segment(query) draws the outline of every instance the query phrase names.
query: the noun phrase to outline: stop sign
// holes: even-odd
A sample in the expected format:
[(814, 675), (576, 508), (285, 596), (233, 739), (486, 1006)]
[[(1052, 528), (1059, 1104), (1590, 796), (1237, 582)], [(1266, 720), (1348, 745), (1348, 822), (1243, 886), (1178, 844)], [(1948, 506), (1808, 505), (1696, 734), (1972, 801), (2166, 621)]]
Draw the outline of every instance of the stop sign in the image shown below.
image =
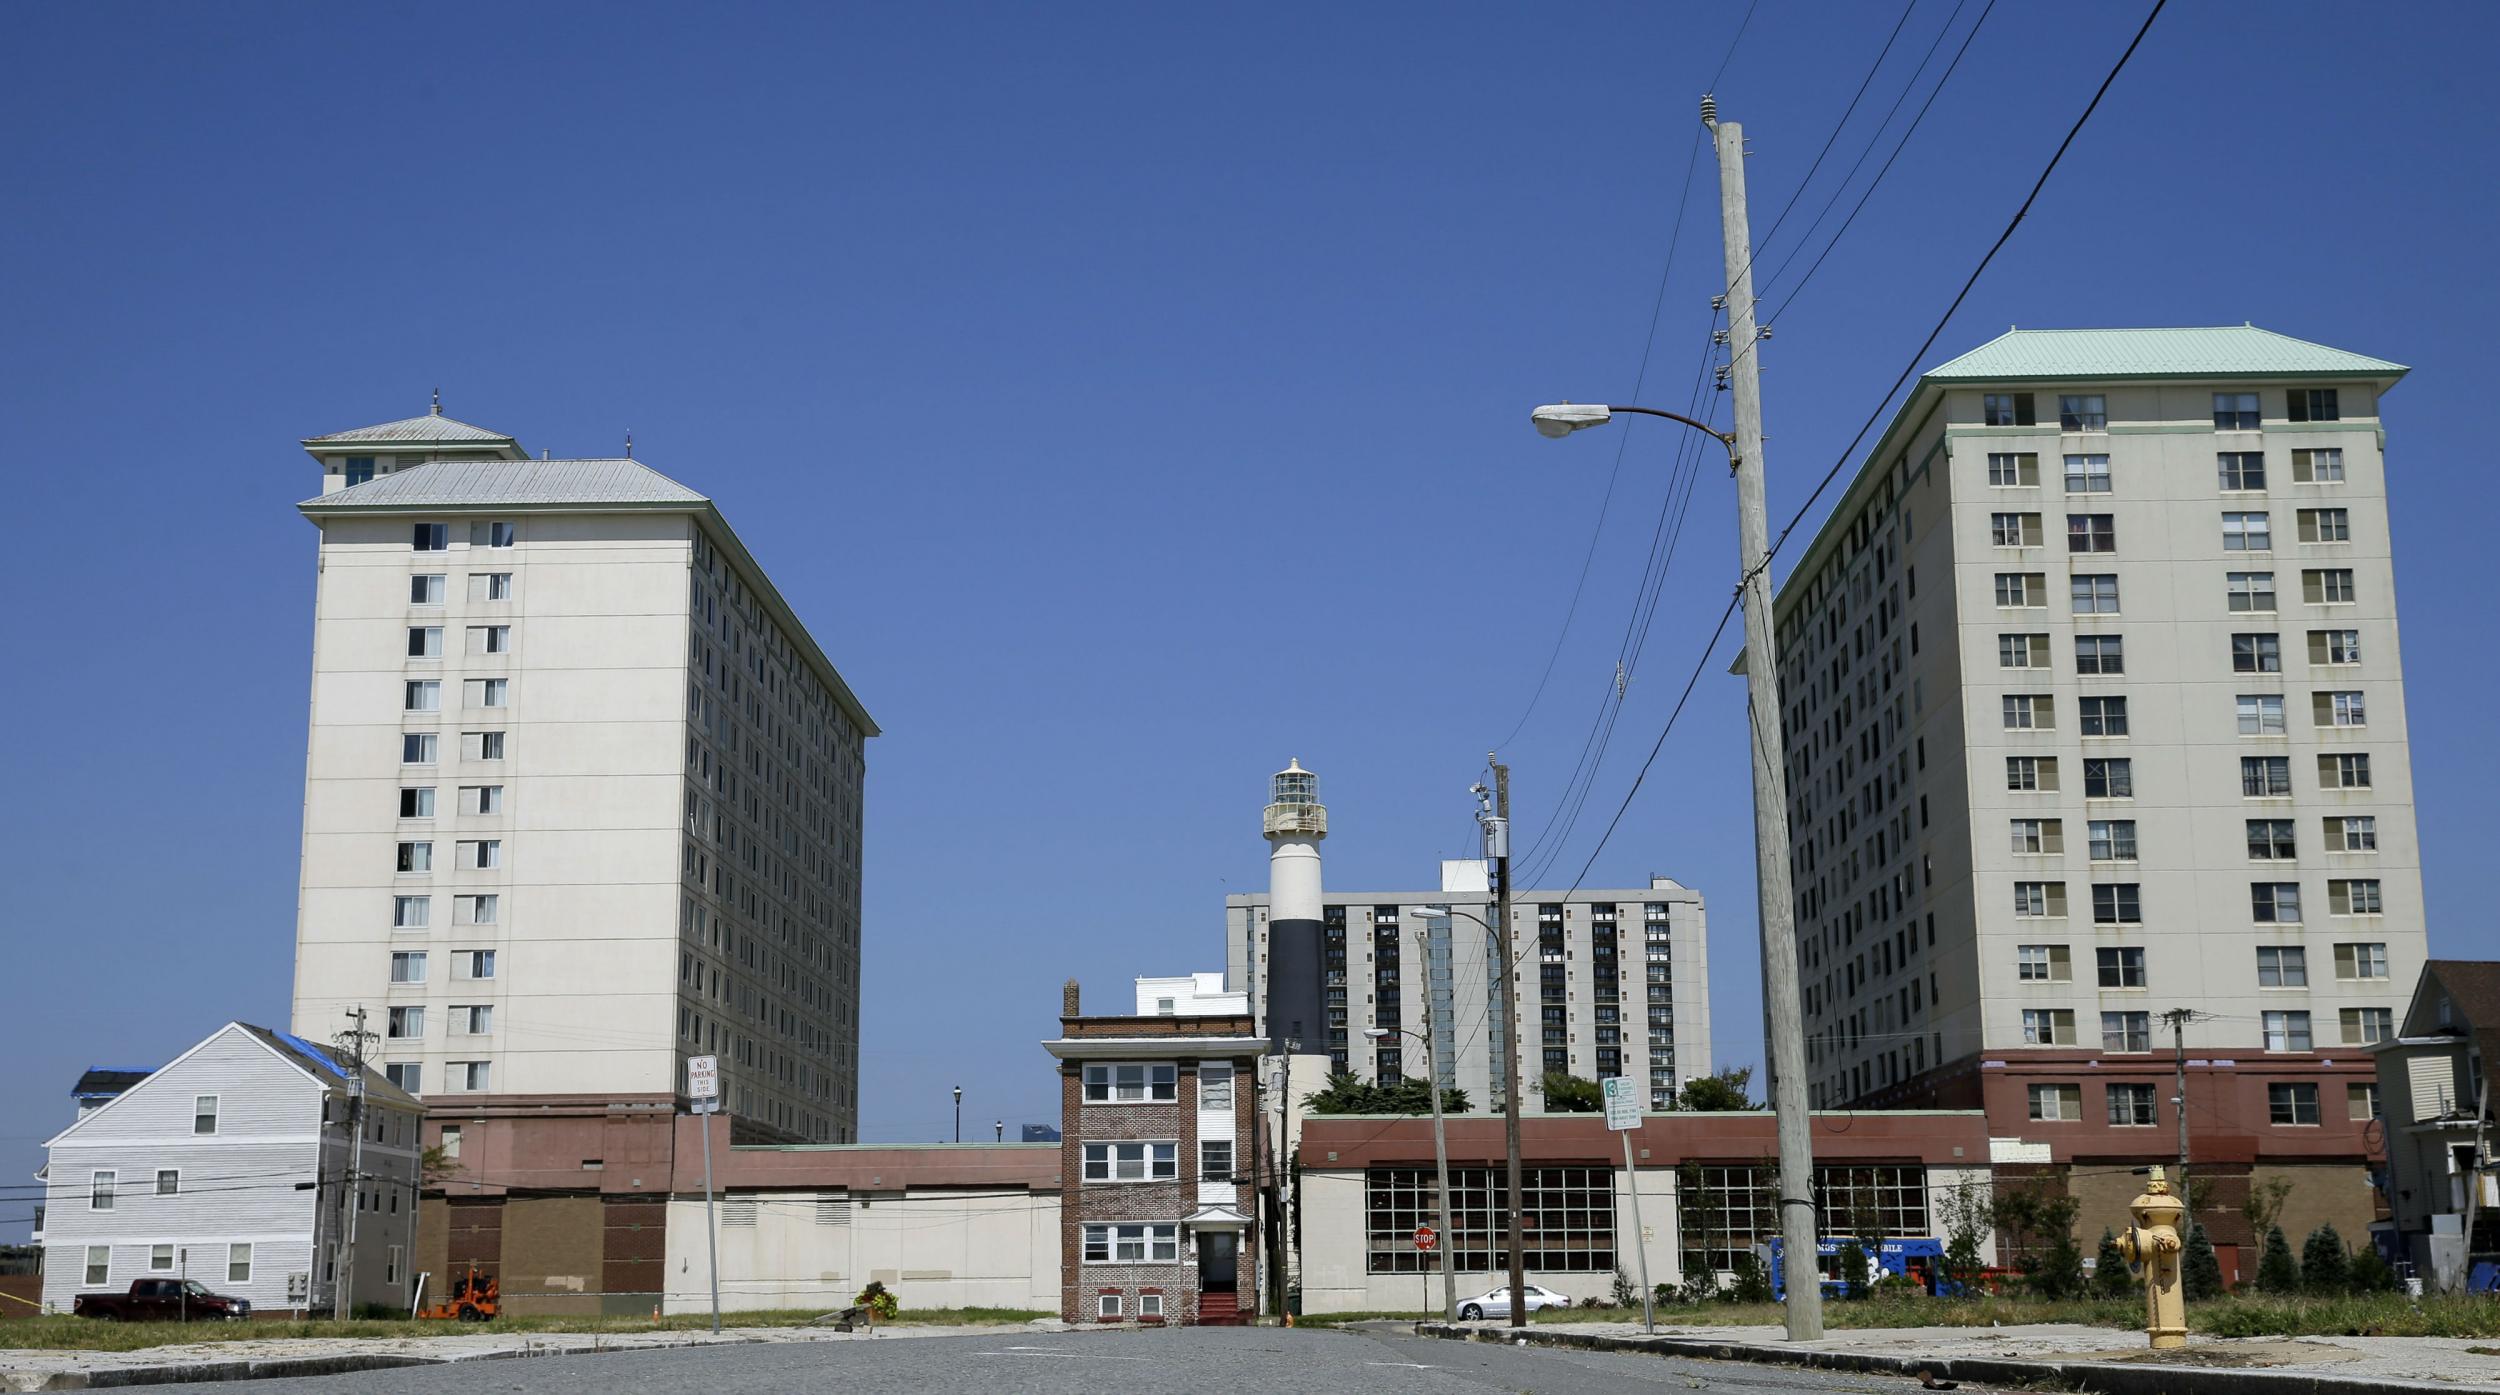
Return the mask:
[(1433, 1228), (1427, 1225), (1417, 1227), (1413, 1234), (1413, 1240), (1417, 1250), (1429, 1252), (1434, 1249), (1437, 1243), (1437, 1235)]

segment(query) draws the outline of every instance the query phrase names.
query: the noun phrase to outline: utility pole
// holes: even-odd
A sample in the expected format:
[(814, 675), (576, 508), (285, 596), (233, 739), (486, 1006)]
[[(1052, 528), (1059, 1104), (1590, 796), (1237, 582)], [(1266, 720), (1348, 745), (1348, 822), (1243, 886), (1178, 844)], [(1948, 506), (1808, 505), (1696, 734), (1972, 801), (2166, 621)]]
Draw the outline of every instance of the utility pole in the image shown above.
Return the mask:
[(346, 1015), (354, 1024), (347, 1036), (349, 1062), (348, 1125), (350, 1131), (348, 1168), (342, 1192), (344, 1212), (344, 1244), (339, 1276), (333, 1290), (334, 1320), (345, 1321), (351, 1316), (357, 1220), (361, 1199), (361, 1149), (365, 1111), (365, 1051), (367, 1011), (361, 1003)]
[[(1505, 1239), (1508, 1261), (1510, 1326), (1523, 1329), (1527, 1324), (1522, 1216), (1523, 1195), (1519, 1096), (1521, 1092), (1515, 977), (1518, 960), (1513, 947), (1509, 831), (1510, 801), (1508, 765), (1488, 757), (1495, 783), (1492, 810), (1478, 814), (1485, 834), (1485, 854), (1493, 862), (1496, 905), (1497, 979), (1503, 1023), (1503, 1091), (1506, 1156), (1506, 1212)], [(1481, 801), (1484, 787), (1475, 787)]]
[(2177, 1121), (2178, 1149), (2176, 1190), (2185, 1210), (2185, 1218), (2190, 1227), (2194, 1226), (2193, 1199), (2188, 1187), (2189, 1133), (2184, 1047), (2184, 1027), (2200, 1015), (2193, 1009), (2175, 1008), (2166, 1011), (2162, 1016), (2174, 1035), (2174, 1096), (2172, 1101)]
[(1431, 950), (1429, 929), (1419, 929), (1415, 936), (1425, 969), (1424, 1036), (1427, 1055), (1428, 1082), (1433, 1108), (1440, 1251), (1444, 1296), (1444, 1321), (1457, 1321), (1453, 1251), (1457, 1240), (1450, 1226), (1450, 1186), (1440, 1063), (1437, 1045), (1438, 1024), (1434, 1012), (1431, 984)]
[(1761, 331), (1756, 326), (1741, 125), (1718, 121), (1713, 97), (1702, 99), (1702, 121), (1712, 132), (1719, 163), (1738, 497), (1749, 716), (1752, 738), (1759, 908), (1773, 1098), (1777, 1122), (1787, 1337), (1793, 1341), (1816, 1341), (1824, 1335), (1807, 1075), (1793, 913), (1782, 719), (1769, 556), (1759, 371)]

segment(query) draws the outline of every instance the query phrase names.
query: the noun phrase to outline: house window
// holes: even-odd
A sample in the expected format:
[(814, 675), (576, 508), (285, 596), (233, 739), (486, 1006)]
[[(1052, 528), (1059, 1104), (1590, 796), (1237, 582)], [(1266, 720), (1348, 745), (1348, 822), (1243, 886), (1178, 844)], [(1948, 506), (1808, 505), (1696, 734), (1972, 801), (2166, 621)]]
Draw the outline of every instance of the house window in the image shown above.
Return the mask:
[(2261, 452), (2222, 452), (2217, 455), (2220, 490), (2227, 492), (2241, 492), (2262, 491), (2266, 489), (2264, 456)]
[(1091, 1182), (1129, 1182), (1177, 1179), (1177, 1144), (1170, 1142), (1114, 1142), (1084, 1144), (1084, 1180)]
[(2274, 575), (2270, 572), (2232, 572), (2227, 575), (2226, 584), (2227, 607), (2232, 613), (2274, 613), (2277, 609)]
[(109, 1246), (97, 1245), (86, 1247), (84, 1277), (83, 1282), (85, 1287), (100, 1287), (108, 1284), (110, 1251)]
[(454, 979), (490, 980), (495, 977), (495, 950), (454, 950), (452, 957), (452, 971)]
[(2156, 1089), (2152, 1084), (2121, 1082), (2107, 1085), (2107, 1119), (2110, 1126), (2125, 1127), (2153, 1126), (2156, 1122)]
[(402, 874), (424, 873), (431, 871), (431, 843), (426, 841), (403, 841), (397, 844), (396, 871)]
[(2315, 1082), (2269, 1083), (2268, 1090), (2270, 1121), (2273, 1125), (2295, 1126), (2314, 1126), (2320, 1123), (2318, 1090)]
[(2146, 987), (2145, 950), (2140, 946), (2101, 947), (2095, 951), (2098, 986), (2104, 989), (2140, 989)]
[(447, 1088), (455, 1091), (480, 1092), (488, 1090), (491, 1076), (491, 1063), (486, 1061), (452, 1061), (447, 1063)]
[(158, 1197), (180, 1195), (180, 1169), (166, 1168), (155, 1171), (155, 1193)]
[(2122, 737), (2129, 734), (2127, 698), (2120, 696), (2088, 696), (2079, 699), (2080, 733), (2085, 736)]
[(1200, 1065), (1198, 1103), (1201, 1111), (1229, 1110), (1233, 1105), (1234, 1069), (1230, 1063), (1205, 1062)]
[(193, 1131), (195, 1136), (211, 1136), (218, 1132), (220, 1097), (215, 1094), (195, 1095)]
[(2240, 673), (2281, 673), (2281, 658), (2279, 636), (2271, 633), (2236, 633), (2231, 636), (2233, 670)]
[(2068, 514), (2069, 553), (2110, 553), (2115, 551), (2115, 537), (2114, 514)]
[(2247, 855), (2254, 860), (2285, 860), (2296, 858), (2294, 821), (2286, 819), (2252, 819), (2246, 821)]
[(2070, 978), (2068, 947), (2062, 945), (2030, 944), (2017, 946), (2017, 966), (2018, 982), (2063, 982)]
[(400, 1006), (388, 1008), (386, 1036), (395, 1039), (421, 1038), (424, 1034), (425, 1009), (421, 1006)]
[(2317, 448), (2313, 449), (2297, 449), (2292, 452), (2292, 470), (2295, 483), (2341, 483), (2346, 481), (2342, 448)]
[(229, 1244), (227, 1271), (227, 1282), (231, 1284), (250, 1283), (252, 1276), (253, 1246), (247, 1243)]
[(2394, 1035), (2392, 1008), (2345, 1008), (2338, 1011), (2342, 1044), (2362, 1046), (2375, 1045), (2392, 1039)]
[(2375, 915), (2383, 913), (2380, 879), (2335, 879), (2328, 882), (2330, 913), (2338, 915)]
[[(416, 765), (430, 765), (436, 763), (438, 736), (433, 733), (403, 733), (402, 763)], [(431, 794), (429, 790), (425, 797), (427, 812), (425, 816), (431, 817)]]
[(2368, 754), (2328, 754), (2319, 756), (2321, 784), (2326, 788), (2343, 789), (2370, 788), (2372, 783)]
[(1117, 1318), (1123, 1316), (1123, 1296), (1118, 1293), (1103, 1293), (1098, 1295), (1098, 1318)]
[(2251, 890), (2253, 919), (2259, 923), (2299, 924), (2302, 920), (2299, 884), (2294, 882), (2266, 883), (2252, 883)]
[(1990, 426), (2030, 426), (2036, 424), (2034, 395), (2030, 393), (1983, 394), (1983, 424)]
[(2048, 1045), (2072, 1045), (2075, 1040), (2072, 1011), (2065, 1009), (2025, 1009), (2022, 1013), (2023, 1039), (2025, 1044)]
[(2226, 512), (2222, 514), (2223, 526), (2222, 546), (2225, 551), (2271, 551), (2270, 516), (2267, 512)]
[(2124, 883), (2104, 883), (2093, 885), (2094, 920), (2095, 924), (2134, 924), (2141, 923), (2140, 884)]
[(2347, 543), (2351, 541), (2348, 508), (2323, 508), (2319, 509), (2302, 509), (2297, 512), (2298, 537), (2303, 543)]
[(2052, 696), (2047, 694), (2016, 694), (2001, 696), (2001, 710), (2004, 729), (2009, 730), (2049, 729), (2054, 727)]
[(2286, 732), (2284, 700), (2280, 694), (2241, 694), (2236, 697), (2237, 728), (2239, 735), (2282, 735)]
[(352, 487), (371, 481), (375, 475), (375, 458), (370, 456), (350, 456), (344, 458), (343, 471), (343, 482), (346, 487)]
[(412, 712), (431, 712), (440, 710), (440, 680), (414, 680), (404, 683), (404, 710)]
[(2303, 1010), (2276, 1010), (2261, 1013), (2261, 1029), (2265, 1050), (2269, 1052), (2289, 1052), (2312, 1050), (2310, 1012)]
[(410, 603), (417, 606), (438, 606), (444, 603), (446, 577), (443, 573), (412, 575)]
[(2092, 820), (2088, 822), (2089, 855), (2092, 861), (2133, 861), (2137, 859), (2136, 821), (2132, 820)]
[(384, 1064), (384, 1076), (391, 1084), (412, 1095), (422, 1095), (422, 1066), (417, 1063), (394, 1062)]
[(2317, 666), (2338, 665), (2353, 665), (2361, 662), (2361, 648), (2359, 630), (2342, 630), (2310, 631), (2308, 641), (2310, 663)]
[(2303, 598), (2305, 603), (2341, 605), (2354, 603), (2356, 599), (2354, 572), (2350, 569), (2305, 569), (2302, 574)]
[(404, 787), (400, 789), (399, 817), (404, 819), (419, 818), (432, 818), (434, 814), (434, 789), (430, 787)]
[(2045, 606), (2047, 590), (2044, 574), (2035, 573), (1998, 573), (1994, 579), (1995, 604), (2001, 608), (2033, 608)]
[(2212, 393), (2213, 419), (2217, 430), (2252, 430), (2261, 428), (2260, 395), (2254, 392), (2240, 393)]
[(2383, 981), (2390, 977), (2387, 945), (2382, 942), (2337, 943), (2335, 950), (2337, 979), (2349, 981)]
[(2241, 768), (2244, 797), (2287, 797), (2292, 793), (2289, 776), (2289, 758), (2281, 756), (2242, 757)]
[(2105, 1051), (2123, 1053), (2147, 1052), (2151, 1050), (2151, 1040), (2149, 1011), (2121, 1011), (2101, 1013), (2102, 1045)]
[(109, 1211), (115, 1209), (117, 1174), (114, 1170), (98, 1170), (91, 1173), (90, 1211)]
[(427, 974), (427, 956), (424, 951), (411, 952), (393, 952), (390, 957), (390, 982), (408, 984), (425, 982)]
[(1149, 1224), (1090, 1224), (1083, 1227), (1084, 1263), (1172, 1263), (1178, 1260), (1178, 1224)]
[(2287, 392), (2288, 418), (2294, 422), (2340, 421), (2339, 390), (2335, 388), (2295, 388)]
[(2064, 485), (2066, 493), (2073, 494), (2111, 492), (2110, 458), (2106, 455), (2066, 455), (2064, 459)]
[(2032, 1084), (2027, 1087), (2030, 1120), (2042, 1122), (2078, 1121), (2081, 1117), (2081, 1089), (2079, 1084)]
[(2032, 882), (2019, 881), (2013, 884), (2014, 902), (2014, 914), (2019, 917), (2063, 916), (2064, 912), (2064, 883)]
[(2000, 512), (1991, 516), (1991, 530), (1992, 546), (2013, 547), (2038, 546), (2041, 541), (2041, 517), (2035, 513)]
[(1177, 1066), (1170, 1064), (1123, 1064), (1089, 1064), (1084, 1069), (1085, 1098), (1088, 1103), (1123, 1103), (1169, 1102), (1177, 1100)]
[(494, 1008), (490, 1005), (455, 1005), (450, 1008), (449, 1031), (451, 1035), (481, 1035), (492, 1034)]
[(171, 1272), (175, 1267), (175, 1246), (169, 1243), (152, 1245), (148, 1268), (153, 1272)]
[(430, 920), (430, 898), (426, 896), (394, 896), (393, 901), (393, 919), (392, 924), (394, 929), (422, 929), (428, 925)]
[(1200, 1181), (1228, 1182), (1233, 1180), (1233, 1141), (1229, 1139), (1200, 1141)]
[(2260, 946), (2255, 950), (2258, 982), (2260, 988), (2306, 988), (2308, 984), (2304, 947), (2295, 946)]
[(515, 524), (508, 521), (481, 522), (470, 524), (470, 543), (472, 547), (508, 548), (514, 545), (515, 533)]
[(2060, 429), (2066, 432), (2099, 432), (2107, 429), (2106, 399), (2102, 394), (2060, 396)]
[(1988, 458), (1988, 483), (1995, 487), (2034, 487), (2038, 485), (2038, 456), (2033, 453), (1989, 453)]
[(2086, 635), (2076, 637), (2076, 667), (2079, 675), (2098, 676), (2113, 676), (2124, 674), (2123, 636), (2115, 635)]
[(2120, 609), (2118, 577), (2113, 574), (2076, 574), (2069, 579), (2073, 614), (2116, 614)]
[(441, 523), (418, 523), (413, 525), (412, 549), (418, 552), (440, 552), (448, 549), (448, 525)]
[(2131, 758), (2094, 758), (2084, 760), (2084, 792), (2088, 798), (2133, 798)]
[(2375, 1082), (2354, 1082), (2347, 1085), (2347, 1099), (2348, 1119), (2357, 1122), (2379, 1118), (2379, 1089)]
[(1163, 1295), (1156, 1293), (1140, 1293), (1138, 1303), (1138, 1314), (1141, 1319), (1164, 1317)]

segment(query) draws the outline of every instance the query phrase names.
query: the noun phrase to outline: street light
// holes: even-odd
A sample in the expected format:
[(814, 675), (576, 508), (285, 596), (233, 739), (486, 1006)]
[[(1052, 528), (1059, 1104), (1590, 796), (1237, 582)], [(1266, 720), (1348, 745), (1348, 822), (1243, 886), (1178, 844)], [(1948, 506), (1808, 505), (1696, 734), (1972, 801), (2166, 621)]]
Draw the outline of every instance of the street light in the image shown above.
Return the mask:
[[(1803, 1017), (1799, 993), (1778, 671), (1763, 501), (1759, 417), (1749, 417), (1749, 389), (1739, 384), (1737, 422), (1755, 448), (1749, 461), (1740, 450), (1738, 437), (1681, 414), (1641, 407), (1558, 404), (1535, 408), (1531, 423), (1550, 439), (1609, 421), (1619, 412), (1668, 419), (1710, 436), (1725, 447), (1738, 484), (1742, 576), (1738, 593), (1744, 613), (1749, 716), (1755, 762), (1752, 779), (1757, 835), (1757, 876), (1767, 1029), (1777, 1129), (1788, 1336), (1797, 1341), (1818, 1339), (1823, 1333), (1821, 1277), (1815, 1258), (1820, 1242), (1812, 1204), (1813, 1170)], [(1746, 281), (1741, 326), (1748, 349), (1751, 343), (1750, 281)], [(1731, 281), (1740, 272), (1731, 243)]]
[[(1527, 1325), (1522, 1224), (1523, 1194), (1518, 1080), (1501, 1082), (1505, 1133), (1505, 1192), (1507, 1201), (1503, 1242), (1510, 1281), (1509, 1310), (1512, 1326)], [(1502, 964), (1487, 972), (1488, 993), (1498, 990), (1502, 1011), (1505, 1072), (1515, 1074), (1517, 1057), (1517, 1025), (1510, 965)], [(1428, 1041), (1436, 1122), (1437, 1180), (1443, 1200), (1443, 1230), (1448, 1232), (1446, 1143), (1440, 1132), (1440, 1085), (1436, 1046)], [(1498, 938), (1502, 947), (1494, 952), (1497, 958), (1507, 958), (1508, 941), (1478, 916), (1446, 907), (1407, 907), (1404, 916), (1428, 922), (1462, 915)], [(1431, 1018), (1430, 952), (1428, 931), (1418, 931), (1418, 939), (1425, 944), (1427, 967), (1427, 1031), (1437, 1029)], [(1445, 1290), (1451, 1301), (1450, 1321), (1456, 1321), (1452, 1261), (1444, 1260)]]
[[(1425, 1000), (1425, 1029), (1422, 1033), (1400, 1030), (1394, 1035), (1422, 1040), (1427, 1052), (1427, 1086), (1432, 1104), (1433, 1130), (1436, 1163), (1437, 1199), (1446, 1322), (1457, 1321), (1453, 1251), (1456, 1241), (1450, 1218), (1450, 1193), (1444, 1107), (1428, 973)], [(1364, 1029), (1363, 1035), (1377, 1042), (1393, 1035), (1389, 1029), (1373, 1027)], [(1429, 959), (1429, 943), (1426, 931), (1419, 930), (1415, 937)]]
[(961, 1110), (963, 1091), (962, 1086), (955, 1086), (952, 1091), (954, 1104), (954, 1142), (961, 1143)]

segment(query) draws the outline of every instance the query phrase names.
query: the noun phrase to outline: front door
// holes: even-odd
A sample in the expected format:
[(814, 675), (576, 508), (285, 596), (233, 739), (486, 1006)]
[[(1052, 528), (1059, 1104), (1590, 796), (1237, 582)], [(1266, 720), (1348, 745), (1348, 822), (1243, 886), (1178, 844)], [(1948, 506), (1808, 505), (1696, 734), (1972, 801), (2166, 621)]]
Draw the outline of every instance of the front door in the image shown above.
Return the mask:
[(1199, 1233), (1198, 1244), (1199, 1288), (1202, 1293), (1234, 1293), (1237, 1288), (1237, 1233), (1227, 1230), (1206, 1230)]

